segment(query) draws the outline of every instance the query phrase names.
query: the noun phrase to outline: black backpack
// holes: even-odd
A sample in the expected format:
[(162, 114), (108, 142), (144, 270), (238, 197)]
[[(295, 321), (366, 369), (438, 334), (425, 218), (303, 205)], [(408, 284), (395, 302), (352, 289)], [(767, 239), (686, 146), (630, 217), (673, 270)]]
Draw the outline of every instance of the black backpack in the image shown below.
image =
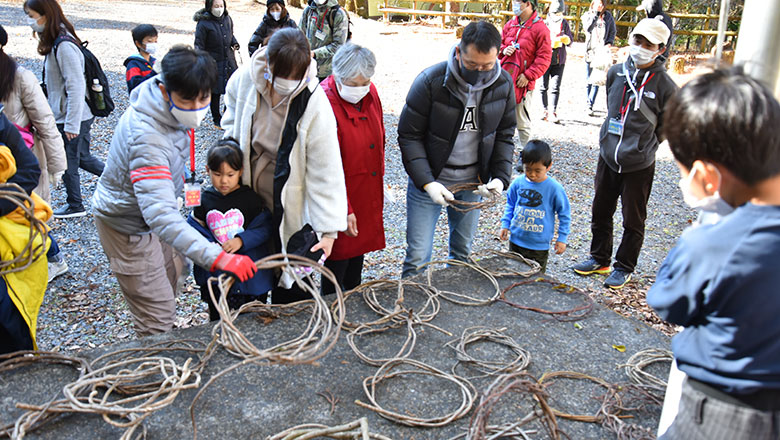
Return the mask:
[[(332, 7), (328, 13), (328, 19), (331, 30), (333, 26), (335, 16), (342, 7), (339, 5), (337, 5)], [(351, 31), (352, 25), (351, 20), (347, 11), (344, 9), (348, 21), (347, 26), (347, 41), (350, 41), (352, 38), (352, 29)]]
[[(80, 44), (74, 38), (66, 34), (62, 34), (55, 39), (53, 47), (53, 51), (55, 58), (58, 45), (65, 40), (73, 43), (79, 47), (84, 57), (84, 74), (87, 91), (86, 101), (93, 115), (99, 117), (106, 117), (112, 112), (115, 106), (111, 97), (109, 83), (100, 63), (93, 53), (87, 48), (88, 40)], [(97, 99), (92, 89), (94, 79), (97, 79), (102, 88), (104, 108), (98, 108)], [(43, 78), (43, 85), (45, 81), (46, 72), (44, 63)]]

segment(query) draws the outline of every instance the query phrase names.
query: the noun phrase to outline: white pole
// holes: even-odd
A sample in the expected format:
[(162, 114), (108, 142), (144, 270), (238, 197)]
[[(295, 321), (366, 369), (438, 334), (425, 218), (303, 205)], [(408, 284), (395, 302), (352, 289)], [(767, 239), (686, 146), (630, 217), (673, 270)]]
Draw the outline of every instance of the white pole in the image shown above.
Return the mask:
[(730, 0), (722, 0), (721, 3), (720, 14), (718, 28), (718, 33), (716, 41), (716, 55), (715, 57), (718, 62), (720, 62), (722, 58), (723, 45), (725, 40), (725, 32), (727, 27), (728, 21), (728, 17), (730, 6)]
[(774, 0), (745, 0), (735, 57), (735, 64), (742, 64), (749, 75), (763, 82), (772, 90), (778, 91), (780, 87), (778, 80), (780, 76), (780, 23), (780, 1)]

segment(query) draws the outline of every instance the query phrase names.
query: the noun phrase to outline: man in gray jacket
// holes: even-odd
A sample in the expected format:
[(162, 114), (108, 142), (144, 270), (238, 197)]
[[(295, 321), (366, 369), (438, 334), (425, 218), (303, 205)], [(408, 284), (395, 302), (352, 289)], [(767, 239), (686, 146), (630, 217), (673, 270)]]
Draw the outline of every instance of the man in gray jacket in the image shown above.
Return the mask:
[[(427, 68), (415, 80), (408, 94), (398, 125), (399, 143), (405, 168), (409, 176), (407, 195), (407, 248), (402, 277), (415, 276), (431, 258), (434, 231), (442, 206), (446, 206), (450, 228), (449, 253), (450, 259), (467, 260), (479, 218), (479, 210), (461, 212), (448, 205), (455, 200), (473, 202), (500, 192), (509, 185), (514, 147), (512, 139), (516, 124), (515, 112), (515, 93), (510, 75), (497, 64), (497, 55), (502, 36), (492, 24), (485, 22), (474, 22), (465, 27), (460, 44), (452, 49), (449, 60)], [(482, 183), (476, 191), (450, 192), (446, 187), (466, 183)]]
[(205, 269), (226, 271), (245, 281), (257, 271), (254, 263), (247, 256), (225, 253), (218, 244), (211, 243), (187, 223), (180, 213), (177, 198), (182, 192), (190, 149), (190, 131), (199, 125), (209, 108), (211, 89), (216, 79), (216, 65), (207, 53), (184, 46), (176, 46), (161, 60), (162, 74), (138, 86), (130, 95), (130, 106), (118, 123), (110, 148), (105, 169), (93, 197), (94, 216), (101, 243), (131, 311), (138, 335), (147, 335), (171, 330), (175, 320), (175, 292), (177, 281), (183, 267), (183, 254)]

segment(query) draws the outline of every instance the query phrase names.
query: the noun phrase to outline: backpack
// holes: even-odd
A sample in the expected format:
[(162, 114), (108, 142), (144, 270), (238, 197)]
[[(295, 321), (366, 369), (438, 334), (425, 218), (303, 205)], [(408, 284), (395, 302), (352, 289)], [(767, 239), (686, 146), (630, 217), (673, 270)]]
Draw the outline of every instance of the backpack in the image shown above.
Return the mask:
[[(74, 43), (81, 51), (84, 57), (84, 74), (87, 91), (87, 96), (85, 99), (93, 115), (99, 117), (105, 117), (109, 115), (115, 107), (114, 103), (111, 97), (109, 83), (100, 63), (93, 53), (87, 48), (88, 40), (80, 44), (74, 38), (66, 34), (62, 34), (54, 40), (53, 50), (55, 58), (58, 45), (65, 40)], [(98, 108), (95, 96), (92, 91), (93, 81), (95, 78), (102, 87), (103, 100), (105, 105), (102, 109)], [(45, 84), (45, 64), (44, 62), (43, 79), (43, 84)]]
[[(328, 19), (331, 29), (333, 28), (334, 18), (340, 8), (341, 9), (343, 8), (339, 5), (337, 5), (332, 7), (328, 13)], [(345, 8), (344, 11), (348, 21), (347, 26), (347, 37), (346, 41), (350, 41), (352, 38), (352, 29), (351, 31), (352, 25), (351, 20)]]

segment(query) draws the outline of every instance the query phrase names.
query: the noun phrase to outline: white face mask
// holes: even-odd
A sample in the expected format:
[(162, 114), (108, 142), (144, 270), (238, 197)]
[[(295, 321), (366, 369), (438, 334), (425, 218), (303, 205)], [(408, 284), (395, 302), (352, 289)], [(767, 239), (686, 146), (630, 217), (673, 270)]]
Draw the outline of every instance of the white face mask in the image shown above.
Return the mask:
[(169, 110), (177, 121), (186, 127), (192, 129), (197, 128), (205, 117), (209, 109), (209, 105), (204, 106), (203, 108), (190, 110), (177, 107), (173, 102), (170, 92), (168, 95), (170, 105)]
[(513, 2), (512, 4), (512, 8), (514, 15), (519, 16), (520, 16), (525, 8), (524, 7), (524, 3), (520, 2)]
[(40, 33), (44, 32), (45, 28), (45, 24), (43, 25), (38, 24), (37, 20), (30, 17), (27, 17), (27, 21), (28, 25), (32, 28), (32, 30), (38, 33)]
[(340, 96), (346, 101), (352, 104), (356, 104), (362, 100), (370, 91), (370, 85), (364, 86), (348, 86), (337, 80), (337, 88)]
[(225, 9), (224, 8), (212, 8), (211, 11), (212, 15), (213, 15), (216, 17), (221, 17), (223, 14)]
[(652, 50), (644, 48), (638, 45), (631, 44), (629, 47), (629, 53), (635, 64), (637, 66), (645, 65), (650, 63), (654, 60), (656, 56), (656, 52)]
[(274, 20), (279, 21), (281, 17), (281, 11), (277, 11), (279, 12), (272, 12), (270, 13)]
[(326, 0), (315, 0), (315, 3), (318, 5), (323, 5), (328, 1)]
[(145, 44), (145, 49), (144, 49), (148, 54), (152, 55), (156, 54), (158, 48), (158, 44), (156, 43), (151, 43), (151, 42)]
[[(698, 199), (693, 193), (691, 189), (692, 182), (697, 169), (693, 168), (686, 178), (680, 180), (679, 184), (685, 203), (693, 209), (700, 210), (700, 216), (695, 224), (707, 224), (716, 223), (722, 217), (731, 213), (735, 209), (722, 199), (718, 191), (715, 191), (713, 195)], [(718, 187), (720, 186), (720, 175), (718, 171), (719, 180)]]

